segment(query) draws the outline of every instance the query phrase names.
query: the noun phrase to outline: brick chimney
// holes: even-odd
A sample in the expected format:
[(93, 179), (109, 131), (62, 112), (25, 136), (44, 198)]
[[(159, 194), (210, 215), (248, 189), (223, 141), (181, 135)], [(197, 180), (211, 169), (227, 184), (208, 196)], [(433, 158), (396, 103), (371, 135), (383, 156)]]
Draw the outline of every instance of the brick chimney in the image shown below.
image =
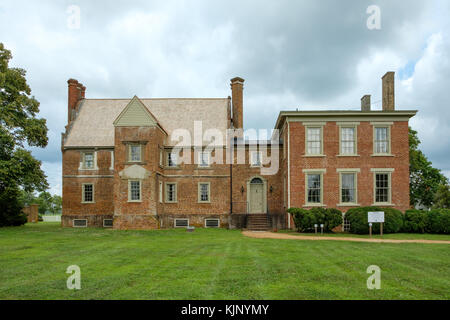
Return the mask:
[(238, 77), (234, 77), (236, 78), (231, 79), (232, 101), (232, 115), (233, 127), (236, 129), (243, 129), (243, 87), (244, 79)]
[(370, 111), (371, 109), (371, 95), (364, 95), (361, 99), (361, 111)]
[(74, 113), (76, 110), (77, 105), (80, 100), (85, 98), (85, 93), (86, 87), (85, 87), (75, 79), (70, 79), (66, 82), (68, 82), (68, 123), (70, 123), (73, 119)]
[(395, 79), (395, 73), (393, 72), (387, 72), (382, 78), (382, 110), (385, 111), (391, 111), (395, 110), (395, 85), (394, 87)]

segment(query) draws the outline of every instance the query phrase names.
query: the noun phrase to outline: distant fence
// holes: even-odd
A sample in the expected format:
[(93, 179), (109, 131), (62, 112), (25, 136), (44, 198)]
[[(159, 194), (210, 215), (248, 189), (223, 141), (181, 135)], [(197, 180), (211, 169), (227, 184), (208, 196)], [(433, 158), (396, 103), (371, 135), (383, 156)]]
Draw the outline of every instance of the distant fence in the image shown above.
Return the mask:
[(44, 222), (61, 222), (61, 215), (43, 215), (42, 218)]

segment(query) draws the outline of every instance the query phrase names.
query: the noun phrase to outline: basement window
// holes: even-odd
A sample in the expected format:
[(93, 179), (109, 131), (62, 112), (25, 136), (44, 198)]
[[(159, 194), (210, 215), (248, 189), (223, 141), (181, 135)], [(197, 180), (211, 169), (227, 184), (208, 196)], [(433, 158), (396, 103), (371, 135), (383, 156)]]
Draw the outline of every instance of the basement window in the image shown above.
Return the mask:
[(103, 219), (103, 227), (113, 227), (113, 219)]
[(220, 219), (205, 219), (205, 227), (208, 228), (218, 228), (220, 225)]
[(343, 221), (343, 231), (345, 232), (349, 232), (350, 230), (350, 223), (348, 219), (344, 218)]
[(189, 219), (174, 219), (174, 226), (175, 228), (179, 228), (188, 227), (189, 225)]
[(73, 222), (73, 227), (87, 227), (87, 219), (74, 219)]

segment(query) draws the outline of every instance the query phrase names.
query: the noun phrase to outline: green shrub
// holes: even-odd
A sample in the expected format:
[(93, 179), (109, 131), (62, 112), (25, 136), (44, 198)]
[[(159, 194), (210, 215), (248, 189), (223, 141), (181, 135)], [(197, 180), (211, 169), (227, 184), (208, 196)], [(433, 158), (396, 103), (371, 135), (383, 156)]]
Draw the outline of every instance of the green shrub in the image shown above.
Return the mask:
[[(394, 233), (398, 232), (402, 229), (403, 223), (403, 216), (402, 212), (396, 209), (392, 208), (368, 207), (360, 207), (356, 208), (353, 208), (347, 211), (345, 215), (346, 219), (350, 222), (350, 232), (358, 234), (369, 234), (368, 216), (368, 212), (377, 211), (383, 211), (385, 214), (385, 221), (383, 225), (383, 233)], [(372, 227), (372, 233), (380, 233), (380, 223), (374, 223)]]
[(310, 210), (298, 208), (289, 208), (288, 211), (293, 216), (294, 222), (296, 227), (299, 232), (303, 232), (314, 231), (314, 224), (324, 224), (324, 231), (328, 232), (338, 225), (342, 224), (342, 214), (339, 210), (332, 208), (328, 209), (320, 208), (311, 208)]
[(428, 215), (427, 221), (426, 232), (431, 233), (439, 233), (450, 234), (450, 209), (434, 209), (427, 212), (427, 217)]
[(414, 233), (425, 233), (427, 228), (428, 220), (428, 213), (427, 211), (411, 209), (406, 211), (404, 217), (403, 232)]
[(329, 208), (327, 209), (326, 210), (326, 216), (325, 229), (327, 232), (332, 230), (343, 223), (343, 216), (341, 211), (337, 209), (333, 208)]

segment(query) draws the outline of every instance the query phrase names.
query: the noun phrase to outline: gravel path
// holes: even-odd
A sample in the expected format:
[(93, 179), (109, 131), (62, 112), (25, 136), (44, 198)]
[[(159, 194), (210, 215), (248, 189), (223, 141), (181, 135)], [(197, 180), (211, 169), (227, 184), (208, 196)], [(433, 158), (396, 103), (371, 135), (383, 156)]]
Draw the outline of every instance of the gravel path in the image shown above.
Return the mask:
[(342, 241), (365, 242), (390, 243), (416, 243), (439, 244), (450, 244), (450, 241), (440, 240), (424, 240), (419, 239), (413, 240), (406, 240), (384, 239), (371, 239), (348, 237), (310, 236), (291, 235), (282, 233), (266, 232), (242, 231), (243, 235), (254, 238), (261, 238), (280, 239), (303, 240), (327, 240)]

